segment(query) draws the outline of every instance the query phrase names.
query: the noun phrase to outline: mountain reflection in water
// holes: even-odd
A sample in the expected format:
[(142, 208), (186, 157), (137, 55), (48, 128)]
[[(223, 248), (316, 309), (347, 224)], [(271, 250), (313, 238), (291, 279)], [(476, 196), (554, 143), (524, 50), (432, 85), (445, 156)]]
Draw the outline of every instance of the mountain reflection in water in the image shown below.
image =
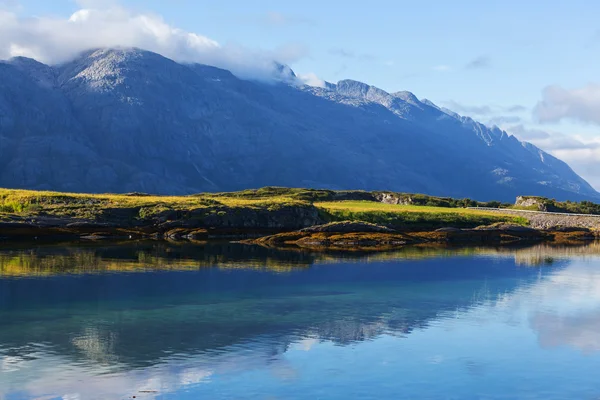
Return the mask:
[[(600, 367), (600, 270), (594, 269), (600, 254), (598, 243), (561, 249), (548, 244), (519, 248), (444, 248), (410, 247), (389, 253), (332, 254), (270, 249), (229, 243), (205, 245), (153, 243), (103, 245), (99, 244), (0, 248), (0, 399), (57, 398), (192, 398), (268, 398), (348, 398), (389, 398), (401, 388), (407, 396), (438, 397), (444, 390), (458, 398), (475, 390), (486, 396), (547, 393), (540, 383), (552, 386), (555, 375), (570, 384), (549, 392), (577, 397), (600, 394), (600, 386), (586, 368)], [(525, 385), (507, 385), (495, 375), (516, 379), (527, 369), (531, 375)]]

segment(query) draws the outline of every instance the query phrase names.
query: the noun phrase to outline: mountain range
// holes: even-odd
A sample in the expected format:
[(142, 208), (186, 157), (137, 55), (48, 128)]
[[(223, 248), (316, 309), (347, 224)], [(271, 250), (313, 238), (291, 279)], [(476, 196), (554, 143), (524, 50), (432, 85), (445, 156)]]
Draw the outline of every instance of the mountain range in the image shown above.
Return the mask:
[(274, 63), (274, 79), (268, 82), (239, 79), (228, 71), (201, 64), (181, 64), (157, 54), (139, 49), (103, 49), (87, 51), (67, 64), (51, 66), (23, 57), (0, 62), (0, 187), (83, 192), (142, 192), (168, 194), (227, 191), (268, 186), (384, 190), (512, 202), (517, 195), (538, 195), (564, 200), (600, 199), (600, 194), (563, 162), (529, 143), (523, 142), (496, 127), (489, 127), (406, 92), (390, 93), (358, 81), (346, 80), (316, 88), (302, 84), (289, 67)]

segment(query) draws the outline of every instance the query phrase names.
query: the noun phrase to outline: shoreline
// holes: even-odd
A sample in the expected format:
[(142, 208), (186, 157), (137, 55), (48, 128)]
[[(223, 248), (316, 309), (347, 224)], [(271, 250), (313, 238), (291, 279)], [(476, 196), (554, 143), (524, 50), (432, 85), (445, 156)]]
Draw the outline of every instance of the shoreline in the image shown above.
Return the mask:
[(384, 226), (355, 221), (342, 221), (326, 224), (322, 224), (299, 230), (257, 229), (174, 228), (164, 231), (151, 226), (133, 227), (76, 222), (66, 224), (4, 223), (0, 222), (0, 243), (17, 243), (100, 242), (141, 240), (192, 243), (215, 242), (236, 242), (273, 248), (289, 248), (293, 247), (316, 250), (323, 249), (350, 251), (387, 251), (409, 246), (426, 244), (457, 245), (503, 245), (547, 242), (572, 244), (600, 239), (598, 232), (586, 228), (564, 227), (557, 229), (544, 230), (509, 224), (500, 224), (463, 229), (450, 227), (426, 230), (414, 229), (391, 229)]
[(389, 250), (409, 245), (429, 243), (456, 244), (495, 244), (544, 241), (565, 242), (596, 240), (600, 231), (600, 217), (526, 212), (513, 209), (485, 209), (486, 203), (475, 203), (481, 208), (467, 208), (473, 201), (401, 193), (275, 188), (267, 188), (228, 193), (210, 193), (182, 196), (154, 196), (141, 193), (118, 194), (77, 194), (0, 189), (0, 242), (47, 241), (157, 240), (201, 242), (226, 240), (271, 247), (286, 246), (313, 248)]

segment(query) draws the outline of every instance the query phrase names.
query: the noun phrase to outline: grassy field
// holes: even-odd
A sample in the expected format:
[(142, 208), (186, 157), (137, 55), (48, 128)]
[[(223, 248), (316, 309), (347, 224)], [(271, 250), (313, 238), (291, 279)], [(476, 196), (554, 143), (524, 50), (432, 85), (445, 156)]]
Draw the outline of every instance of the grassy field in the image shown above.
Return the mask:
[(367, 192), (339, 192), (305, 189), (270, 188), (229, 193), (209, 193), (185, 196), (157, 196), (138, 193), (122, 194), (86, 194), (0, 189), (0, 221), (6, 221), (14, 217), (23, 218), (38, 216), (45, 216), (99, 221), (119, 210), (125, 213), (130, 220), (149, 220), (163, 212), (206, 209), (208, 213), (224, 214), (231, 212), (236, 213), (243, 209), (259, 209), (267, 212), (276, 211), (284, 207), (317, 207), (325, 222), (348, 220), (364, 221), (398, 227), (426, 229), (449, 226), (463, 228), (468, 228), (500, 222), (508, 222), (526, 225), (529, 221), (520, 217), (470, 209), (416, 205), (405, 206), (385, 204), (375, 201), (329, 201), (347, 193), (360, 197), (371, 195)]
[(508, 222), (526, 226), (529, 222), (524, 218), (511, 215), (504, 215), (489, 211), (460, 208), (451, 208), (405, 205), (395, 205), (364, 201), (343, 201), (341, 202), (318, 202), (313, 204), (324, 210), (336, 221), (351, 220), (357, 220), (394, 226), (443, 227), (447, 226), (458, 227), (471, 227), (481, 225), (487, 225), (499, 222)]
[(88, 219), (93, 219), (107, 209), (117, 209), (140, 208), (140, 217), (147, 217), (168, 210), (185, 210), (223, 206), (231, 208), (258, 208), (274, 210), (284, 205), (310, 205), (306, 201), (295, 199), (289, 196), (277, 195), (251, 196), (239, 196), (238, 193), (204, 194), (185, 196), (158, 196), (133, 193), (129, 194), (86, 194), (20, 190), (0, 189), (0, 220), (14, 214), (23, 216), (32, 215), (44, 215)]

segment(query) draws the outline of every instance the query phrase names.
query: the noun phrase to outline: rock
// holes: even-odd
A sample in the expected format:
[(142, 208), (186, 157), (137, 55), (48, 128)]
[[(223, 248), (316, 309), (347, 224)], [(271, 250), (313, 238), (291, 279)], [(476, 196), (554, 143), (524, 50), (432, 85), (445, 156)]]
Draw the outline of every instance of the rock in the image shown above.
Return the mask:
[(376, 193), (376, 199), (380, 202), (385, 204), (402, 205), (410, 205), (414, 203), (413, 198), (409, 195), (395, 193), (387, 192)]
[(108, 227), (112, 227), (113, 225), (106, 223), (100, 223), (85, 221), (77, 221), (79, 222), (74, 222), (66, 224), (67, 229), (68, 228), (91, 228)]
[(546, 212), (549, 211), (545, 202), (546, 199), (540, 197), (518, 196), (515, 203), (516, 207), (526, 208), (530, 209), (533, 208), (538, 211)]
[(300, 230), (300, 232), (313, 233), (320, 232), (339, 233), (368, 232), (391, 233), (396, 232), (396, 231), (387, 227), (370, 223), (357, 221), (344, 221), (342, 222), (336, 222), (310, 227)]
[(535, 229), (528, 227), (514, 224), (500, 223), (490, 225), (477, 227), (473, 230), (478, 231), (501, 231), (508, 232), (529, 233), (538, 233), (539, 231)]
[(189, 233), (186, 229), (181, 228), (177, 228), (169, 231), (164, 234), (164, 237), (171, 240), (180, 240)]
[(437, 232), (441, 232), (454, 233), (461, 232), (462, 230), (457, 228), (449, 227), (443, 227), (445, 228), (440, 228), (434, 231)]
[(563, 226), (556, 226), (552, 227), (549, 227), (548, 230), (552, 231), (568, 233), (577, 232), (591, 232), (591, 229), (583, 227)]
[(133, 197), (147, 197), (151, 196), (150, 194), (138, 192), (129, 192), (131, 193), (127, 193), (123, 194), (126, 196)]
[(196, 230), (192, 232), (191, 232), (186, 235), (185, 236), (186, 239), (191, 240), (204, 240), (208, 239), (209, 235), (207, 230)]

